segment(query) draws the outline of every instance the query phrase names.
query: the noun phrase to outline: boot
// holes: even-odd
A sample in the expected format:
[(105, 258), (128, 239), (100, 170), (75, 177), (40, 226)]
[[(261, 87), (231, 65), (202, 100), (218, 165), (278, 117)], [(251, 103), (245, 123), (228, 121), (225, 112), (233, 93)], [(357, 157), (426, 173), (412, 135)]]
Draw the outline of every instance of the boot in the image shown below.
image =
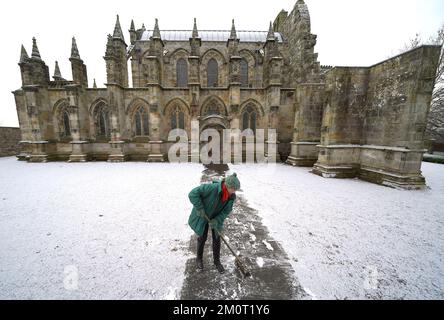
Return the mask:
[(196, 263), (197, 269), (201, 270), (205, 269), (203, 267), (203, 255), (205, 243), (206, 242), (199, 238), (197, 240), (197, 254)]
[(214, 264), (219, 273), (222, 274), (226, 271), (225, 270), (220, 261), (220, 257), (221, 241), (220, 237), (213, 237), (213, 252)]
[(221, 261), (215, 261), (214, 263), (216, 267), (216, 268), (220, 274), (224, 274), (225, 273), (225, 269), (224, 268), (220, 262)]

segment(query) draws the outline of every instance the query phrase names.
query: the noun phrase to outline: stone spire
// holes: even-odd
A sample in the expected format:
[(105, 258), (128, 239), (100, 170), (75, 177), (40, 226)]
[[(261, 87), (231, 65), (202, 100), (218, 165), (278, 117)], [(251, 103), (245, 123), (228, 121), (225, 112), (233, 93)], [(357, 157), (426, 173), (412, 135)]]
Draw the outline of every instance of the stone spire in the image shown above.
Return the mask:
[(267, 37), (267, 41), (275, 41), (275, 34), (273, 28), (272, 22), (270, 20), (270, 24), (268, 33)]
[(150, 38), (149, 50), (149, 54), (152, 56), (162, 57), (163, 56), (164, 48), (164, 43), (161, 37), (161, 35), (158, 23), (158, 19), (156, 17), (155, 22), (155, 24), (152, 36)]
[(21, 48), (21, 52), (19, 64), (21, 73), (22, 81), (22, 86), (33, 85), (38, 85), (47, 86), (50, 82), (50, 77), (48, 67), (41, 58), (37, 45), (36, 40), (33, 36), (32, 40), (33, 40), (32, 54), (30, 59), (23, 45)]
[(196, 18), (194, 18), (194, 23), (192, 35), (192, 38), (199, 38), (199, 36), (197, 26)]
[(72, 58), (77, 59), (81, 59), (80, 57), (79, 50), (78, 50), (75, 37), (73, 37), (72, 40), (71, 57)]
[(113, 38), (117, 38), (122, 40), (123, 42), (124, 40), (124, 38), (120, 23), (119, 19), (119, 15), (117, 15), (116, 22), (113, 35)]
[(75, 83), (82, 86), (86, 88), (88, 87), (87, 70), (86, 66), (80, 56), (75, 37), (73, 37), (72, 40), (71, 55), (70, 59), (69, 59), (71, 63), (72, 75), (74, 83)]
[(194, 24), (192, 33), (192, 37), (189, 39), (191, 48), (191, 56), (196, 57), (200, 55), (201, 39), (199, 36), (197, 26), (196, 18), (194, 18)]
[(161, 38), (160, 30), (159, 27), (158, 23), (158, 19), (156, 17), (155, 21), (155, 25), (153, 33), (153, 38)]
[(37, 45), (36, 39), (34, 36), (32, 40), (33, 40), (32, 54), (32, 58), (35, 58), (41, 60), (41, 58)]
[(55, 61), (55, 68), (53, 77), (55, 81), (64, 79), (62, 77), (58, 63), (58, 61)]
[[(232, 21), (232, 26), (231, 30), (230, 37), (227, 41), (228, 53), (230, 57), (234, 57), (232, 56), (238, 57), (238, 45), (240, 41), (237, 36), (237, 34), (235, 26), (234, 19)], [(236, 69), (236, 67), (233, 68)]]
[(137, 38), (137, 31), (135, 30), (135, 26), (133, 18), (131, 21), (130, 30), (129, 28), (130, 37), (130, 41), (133, 46), (137, 40), (138, 36)]
[(21, 48), (21, 52), (20, 59), (19, 63), (23, 63), (28, 61), (26, 60), (30, 58), (29, 57), (24, 46), (22, 44)]
[(233, 39), (233, 40), (237, 39), (237, 35), (235, 25), (234, 18), (232, 21), (232, 26), (230, 36), (229, 40), (230, 38), (230, 40)]
[(93, 88), (97, 89), (96, 79), (94, 78), (93, 84)]

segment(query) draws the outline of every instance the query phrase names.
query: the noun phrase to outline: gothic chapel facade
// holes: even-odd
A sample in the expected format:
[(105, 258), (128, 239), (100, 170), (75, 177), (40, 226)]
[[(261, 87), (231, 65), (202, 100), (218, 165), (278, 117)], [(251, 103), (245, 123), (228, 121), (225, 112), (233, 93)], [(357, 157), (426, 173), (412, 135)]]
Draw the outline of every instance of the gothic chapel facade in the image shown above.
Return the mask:
[[(195, 20), (191, 31), (162, 31), (156, 18), (154, 30), (137, 29), (131, 21), (129, 42), (125, 39), (118, 16), (112, 36), (108, 35), (105, 54), (107, 81), (106, 88), (88, 87), (87, 70), (73, 37), (71, 54), (72, 80), (63, 79), (57, 64), (51, 81), (49, 71), (39, 52), (35, 38), (30, 58), (22, 45), (19, 65), (22, 77), (22, 87), (14, 92), (22, 138), (19, 159), (31, 162), (61, 161), (80, 162), (98, 160), (117, 162), (133, 160), (142, 161), (166, 161), (169, 148), (168, 135), (172, 129), (185, 129), (191, 138), (191, 121), (198, 121), (201, 129), (278, 129), (278, 158), (292, 165), (313, 167), (313, 172), (325, 177), (357, 177), (380, 184), (410, 189), (425, 187), (425, 180), (421, 173), (421, 163), (424, 150), (424, 136), (440, 47), (424, 46), (370, 67), (321, 67), (314, 50), (317, 35), (311, 34), (309, 10), (303, 0), (298, 0), (292, 12), (281, 11), (267, 31), (237, 31), (233, 20), (231, 31), (199, 31)], [(133, 85), (129, 87), (129, 75)]]

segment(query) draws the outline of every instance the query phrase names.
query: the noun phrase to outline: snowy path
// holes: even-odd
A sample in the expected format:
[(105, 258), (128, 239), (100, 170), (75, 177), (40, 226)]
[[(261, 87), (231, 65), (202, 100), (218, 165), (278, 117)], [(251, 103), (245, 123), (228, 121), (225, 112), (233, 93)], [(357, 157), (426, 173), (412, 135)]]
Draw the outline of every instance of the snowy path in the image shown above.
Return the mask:
[[(286, 254), (279, 243), (272, 238), (261, 221), (256, 210), (250, 208), (241, 190), (237, 193), (238, 197), (232, 213), (225, 222), (224, 233), (233, 249), (241, 254), (245, 263), (252, 275), (251, 278), (243, 279), (241, 273), (235, 268), (234, 258), (224, 244), (222, 243), (221, 260), (226, 269), (226, 273), (220, 276), (213, 264), (211, 231), (209, 231), (204, 256), (204, 271), (196, 271), (195, 254), (187, 261), (186, 276), (181, 294), (181, 299), (188, 300), (235, 300), (239, 299), (244, 300), (257, 299), (261, 300), (286, 299), (302, 299), (307, 296), (298, 283), (294, 272)], [(204, 171), (201, 182), (205, 183), (214, 179), (220, 180), (228, 170), (228, 166), (213, 166)], [(190, 251), (195, 253), (197, 237), (193, 235), (190, 244)]]

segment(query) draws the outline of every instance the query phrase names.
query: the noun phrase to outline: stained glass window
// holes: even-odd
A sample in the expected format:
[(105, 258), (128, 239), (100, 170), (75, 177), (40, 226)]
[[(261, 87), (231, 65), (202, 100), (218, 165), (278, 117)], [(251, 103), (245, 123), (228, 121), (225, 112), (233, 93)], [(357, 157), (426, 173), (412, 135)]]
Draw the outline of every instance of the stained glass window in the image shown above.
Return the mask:
[(145, 108), (141, 107), (136, 111), (134, 118), (135, 126), (135, 135), (138, 136), (149, 136), (149, 121), (148, 114)]
[(185, 129), (185, 115), (183, 111), (181, 110), (179, 106), (176, 106), (176, 107), (172, 113), (171, 116), (171, 129)]
[(244, 59), (242, 59), (240, 63), (240, 72), (241, 86), (244, 87), (248, 87), (249, 85), (249, 76), (248, 72), (249, 72), (248, 68), (248, 64), (246, 60)]
[(257, 114), (254, 108), (250, 105), (248, 105), (243, 114), (243, 130), (250, 129), (254, 131), (252, 132), (256, 132), (257, 118)]
[(185, 61), (186, 60), (182, 58), (177, 61), (176, 69), (177, 79), (177, 87), (187, 87), (188, 85), (188, 69), (187, 62)]
[(71, 136), (70, 124), (69, 115), (67, 111), (65, 109), (63, 112), (63, 129), (62, 136), (68, 137)]
[(218, 64), (216, 60), (214, 59), (210, 59), (208, 63), (207, 70), (207, 76), (208, 84), (207, 82), (208, 87), (218, 87)]

